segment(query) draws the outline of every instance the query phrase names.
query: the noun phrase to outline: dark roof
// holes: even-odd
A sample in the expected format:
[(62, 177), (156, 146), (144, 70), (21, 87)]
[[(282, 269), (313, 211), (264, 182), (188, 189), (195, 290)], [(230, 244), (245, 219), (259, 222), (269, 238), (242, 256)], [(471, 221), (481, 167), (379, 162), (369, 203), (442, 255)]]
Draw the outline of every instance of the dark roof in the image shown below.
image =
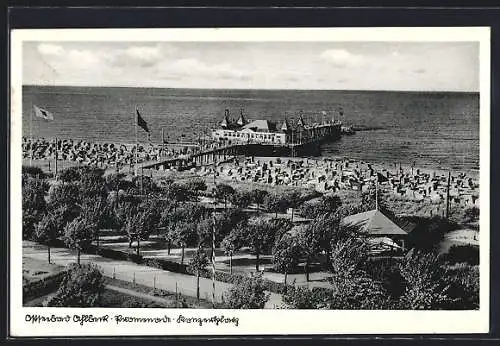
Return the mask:
[(275, 132), (276, 130), (276, 125), (273, 123), (267, 120), (256, 120), (242, 127), (245, 129), (249, 129), (253, 130), (257, 132)]
[(303, 115), (301, 115), (298, 120), (297, 122), (297, 126), (302, 127), (306, 126), (305, 125), (305, 122), (302, 116)]
[(407, 233), (386, 216), (382, 212), (378, 210), (373, 210), (365, 212), (356, 214), (345, 217), (342, 221), (343, 225), (359, 227), (360, 232), (368, 233), (370, 235), (374, 235), (378, 236), (383, 235), (407, 235)]
[(243, 126), (247, 124), (248, 123), (244, 116), (242, 112), (240, 114), (239, 120), (238, 118), (237, 123), (239, 126)]
[(222, 126), (220, 127), (225, 127), (225, 128), (229, 127), (230, 123), (230, 122), (227, 116), (226, 115), (220, 125)]
[(282, 131), (287, 132), (291, 130), (291, 128), (287, 120), (285, 119), (282, 124), (281, 129)]

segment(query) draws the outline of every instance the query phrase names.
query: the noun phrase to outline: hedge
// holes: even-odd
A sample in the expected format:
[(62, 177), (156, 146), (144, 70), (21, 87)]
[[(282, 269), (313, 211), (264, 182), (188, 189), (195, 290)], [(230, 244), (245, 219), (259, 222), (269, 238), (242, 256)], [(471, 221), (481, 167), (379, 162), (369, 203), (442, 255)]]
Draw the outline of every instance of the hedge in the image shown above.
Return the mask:
[[(145, 258), (139, 255), (110, 249), (105, 247), (98, 247), (95, 245), (90, 245), (85, 251), (111, 259), (129, 261), (139, 264), (141, 264), (160, 269), (183, 274), (194, 275), (196, 274), (190, 271), (188, 265), (163, 259), (151, 258)], [(266, 279), (263, 279), (263, 284), (266, 290), (278, 294), (284, 294), (289, 289), (294, 287), (294, 286)], [(222, 282), (233, 284), (238, 284), (244, 280), (248, 280), (250, 277), (236, 274), (231, 274), (224, 272), (216, 271), (216, 280)], [(200, 276), (208, 279), (212, 279), (212, 272), (207, 270), (200, 272)]]
[(67, 271), (63, 271), (58, 273), (51, 275), (36, 281), (31, 282), (27, 284), (23, 285), (23, 304), (29, 301), (43, 296), (50, 293), (54, 292), (59, 286), (67, 273)]
[[(246, 276), (235, 274), (231, 274), (224, 272), (216, 271), (215, 276), (216, 280), (219, 281), (232, 284), (237, 284), (250, 279), (248, 276)], [(275, 293), (280, 294), (284, 294), (289, 289), (294, 287), (290, 285), (285, 285), (284, 283), (272, 281), (273, 280), (263, 279), (262, 282), (264, 286), (265, 290)], [(212, 271), (203, 271), (200, 276), (208, 279), (212, 279)], [(188, 273), (192, 275), (192, 273)]]
[(100, 255), (104, 257), (117, 260), (130, 261), (137, 264), (141, 264), (160, 269), (178, 273), (189, 274), (187, 270), (187, 265), (167, 260), (162, 259), (150, 258), (144, 258), (143, 256), (132, 253), (128, 253), (123, 251), (119, 251), (111, 249), (104, 247), (99, 247), (98, 249), (96, 245), (90, 245), (85, 251), (95, 254)]
[(479, 265), (479, 247), (474, 245), (454, 245), (450, 247), (450, 248), (447, 254), (444, 254), (443, 256), (445, 260), (452, 264), (457, 263), (467, 263), (471, 265)]
[(142, 258), (142, 260), (141, 264), (160, 269), (178, 273), (187, 274), (192, 274), (188, 271), (188, 267), (186, 264), (182, 264), (175, 262), (162, 259), (150, 258)]

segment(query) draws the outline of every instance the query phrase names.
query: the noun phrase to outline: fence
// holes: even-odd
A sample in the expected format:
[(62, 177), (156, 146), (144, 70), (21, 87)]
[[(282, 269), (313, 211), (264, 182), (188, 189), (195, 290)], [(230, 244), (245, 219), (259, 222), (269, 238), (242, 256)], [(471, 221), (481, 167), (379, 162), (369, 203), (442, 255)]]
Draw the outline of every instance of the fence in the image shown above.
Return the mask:
[[(182, 296), (196, 298), (197, 286), (197, 280), (196, 276), (185, 275), (181, 275), (157, 269), (148, 268), (137, 270), (132, 270), (118, 266), (97, 265), (104, 276), (130, 283), (133, 285), (139, 285), (150, 288), (150, 292), (144, 292), (148, 295), (160, 290), (167, 291), (175, 295), (176, 299), (181, 299)], [(200, 299), (212, 302), (212, 286), (211, 281), (200, 277)], [(217, 304), (223, 302), (225, 293), (230, 286), (224, 283), (224, 287), (220, 287), (216, 292), (215, 298)]]

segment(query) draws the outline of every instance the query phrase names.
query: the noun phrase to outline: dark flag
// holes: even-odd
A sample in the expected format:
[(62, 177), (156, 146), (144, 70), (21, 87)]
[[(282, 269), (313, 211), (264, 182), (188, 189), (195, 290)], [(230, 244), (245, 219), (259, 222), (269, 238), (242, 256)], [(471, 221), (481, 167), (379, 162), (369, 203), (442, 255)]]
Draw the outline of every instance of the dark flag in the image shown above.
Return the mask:
[(141, 116), (138, 109), (136, 109), (137, 117), (137, 125), (141, 127), (142, 129), (148, 133), (149, 133), (149, 129), (148, 128), (147, 123)]
[(382, 183), (388, 181), (388, 178), (381, 174), (382, 173), (377, 172), (377, 178), (379, 183)]

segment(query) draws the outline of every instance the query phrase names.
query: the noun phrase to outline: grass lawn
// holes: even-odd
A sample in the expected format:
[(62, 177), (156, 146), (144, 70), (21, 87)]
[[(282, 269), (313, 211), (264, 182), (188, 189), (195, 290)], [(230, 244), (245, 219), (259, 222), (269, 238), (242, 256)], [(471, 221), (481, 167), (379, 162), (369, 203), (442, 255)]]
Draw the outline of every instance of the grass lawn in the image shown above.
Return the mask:
[[(106, 284), (133, 291), (138, 293), (138, 296), (106, 288), (102, 295), (99, 307), (106, 308), (173, 308), (177, 307), (192, 308), (212, 308), (211, 303), (201, 300), (198, 303), (195, 298), (184, 296), (179, 294), (176, 301), (175, 293), (161, 290), (154, 290), (149, 287), (120, 280), (105, 278)], [(47, 306), (48, 301), (55, 295), (55, 291), (51, 293), (40, 297), (23, 304), (27, 307), (42, 307)], [(153, 299), (148, 299), (146, 295), (150, 295)], [(161, 298), (161, 301), (152, 297)]]
[(23, 282), (31, 282), (39, 280), (51, 275), (62, 271), (65, 267), (58, 265), (54, 264), (50, 264), (46, 261), (42, 261), (34, 259), (27, 257), (23, 257), (22, 267), (23, 271)]
[[(117, 279), (105, 278), (105, 284), (114, 286), (125, 289), (131, 290), (140, 294), (144, 294), (163, 299), (165, 303), (159, 303), (155, 301), (146, 299), (145, 298), (131, 297), (120, 292), (112, 291), (115, 293), (127, 296), (132, 299), (132, 303), (121, 302), (123, 306), (115, 306), (117, 305), (109, 306), (107, 305), (102, 307), (163, 307), (173, 308), (177, 307), (182, 308), (212, 308), (212, 303), (200, 299), (199, 303), (195, 298), (178, 294), (176, 301), (175, 293), (159, 289), (155, 290), (150, 287)], [(141, 300), (142, 300), (151, 305), (141, 306)], [(134, 302), (134, 300), (138, 300), (140, 302)], [(105, 300), (102, 304), (106, 304)]]
[[(143, 299), (118, 292), (112, 290), (106, 289), (101, 297), (101, 303), (99, 307), (118, 308), (135, 308), (133, 307), (142, 308), (164, 308), (173, 307), (173, 306), (166, 304), (163, 305), (159, 303), (152, 300)], [(24, 304), (25, 307), (45, 307), (48, 301), (54, 296), (54, 292), (35, 299)]]

